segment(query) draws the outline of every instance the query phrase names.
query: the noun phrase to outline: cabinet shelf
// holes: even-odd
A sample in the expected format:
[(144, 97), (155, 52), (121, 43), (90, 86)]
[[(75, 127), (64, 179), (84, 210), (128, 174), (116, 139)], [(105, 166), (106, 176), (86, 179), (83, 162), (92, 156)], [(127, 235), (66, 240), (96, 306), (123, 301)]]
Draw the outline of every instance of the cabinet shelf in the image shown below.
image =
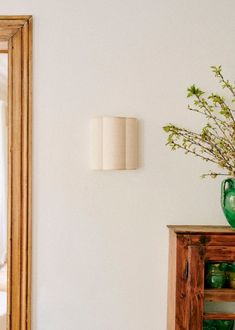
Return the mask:
[[(178, 330), (182, 329), (189, 330), (196, 330), (203, 329), (203, 324), (204, 320), (235, 320), (235, 307), (230, 303), (235, 302), (235, 289), (231, 288), (217, 289), (210, 289), (205, 287), (206, 262), (218, 263), (223, 262), (235, 262), (235, 231), (228, 227), (204, 226), (169, 226), (170, 232), (169, 265), (168, 296), (168, 319), (167, 330)], [(220, 306), (214, 305), (214, 302), (221, 302)]]
[(205, 313), (204, 316), (204, 320), (235, 320), (235, 313)]
[(204, 291), (204, 295), (205, 301), (214, 302), (235, 302), (235, 289), (231, 289), (227, 288), (228, 289), (205, 289)]

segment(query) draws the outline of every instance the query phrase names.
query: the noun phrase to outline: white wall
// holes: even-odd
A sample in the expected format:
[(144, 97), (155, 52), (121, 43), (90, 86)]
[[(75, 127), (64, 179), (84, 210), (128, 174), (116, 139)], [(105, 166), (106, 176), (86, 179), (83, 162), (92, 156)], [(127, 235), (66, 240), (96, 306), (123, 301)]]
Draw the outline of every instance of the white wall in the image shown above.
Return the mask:
[(8, 81), (7, 83), (8, 75), (8, 55), (3, 53), (0, 53), (0, 100), (7, 102), (8, 90)]
[[(235, 23), (235, 2), (226, 0), (158, 0), (33, 0), (9, 0), (0, 2), (0, 14), (34, 14), (34, 128), (33, 220), (33, 330), (166, 330), (166, 308), (168, 233), (166, 224), (226, 224), (219, 205), (220, 181), (201, 181), (200, 176), (206, 169), (205, 164), (178, 153), (172, 153), (164, 146), (166, 138), (161, 128), (166, 122), (173, 122), (197, 129), (201, 120), (186, 111), (186, 87), (192, 83), (200, 83), (203, 89), (213, 89), (216, 85), (209, 69), (210, 65), (223, 64), (226, 76), (235, 79), (234, 43)], [(92, 115), (134, 115), (142, 121), (142, 148), (143, 164), (140, 170), (128, 172), (91, 172), (88, 166), (88, 131), (89, 121)]]
[[(0, 56), (0, 160), (1, 158), (0, 165), (0, 265), (2, 266), (6, 263), (7, 253), (7, 191), (7, 170), (6, 172), (7, 164), (7, 140), (8, 132), (6, 115), (7, 113), (7, 108), (8, 86), (8, 54), (1, 53)], [(2, 275), (4, 277), (6, 277), (5, 270)], [(1, 305), (0, 307), (0, 313), (1, 311)], [(3, 282), (6, 283), (6, 281)]]

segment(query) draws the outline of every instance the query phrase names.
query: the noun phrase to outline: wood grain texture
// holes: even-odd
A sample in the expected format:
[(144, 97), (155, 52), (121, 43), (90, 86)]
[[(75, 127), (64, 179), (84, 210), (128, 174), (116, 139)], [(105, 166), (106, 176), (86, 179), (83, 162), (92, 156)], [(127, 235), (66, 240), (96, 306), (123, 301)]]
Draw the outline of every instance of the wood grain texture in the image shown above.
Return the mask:
[(0, 20), (2, 21), (6, 21), (7, 24), (9, 24), (9, 22), (12, 22), (12, 24), (17, 24), (18, 21), (21, 21), (25, 23), (25, 22), (29, 22), (32, 18), (32, 15), (10, 15), (12, 16), (6, 15), (0, 15)]
[(188, 270), (188, 251), (187, 242), (181, 237), (177, 237), (176, 254), (176, 288), (175, 307), (175, 316), (174, 314), (175, 322), (175, 329), (180, 330), (188, 330), (188, 317), (187, 319), (188, 311), (188, 298), (187, 294)]
[(218, 233), (222, 234), (235, 234), (235, 230), (231, 229), (231, 227), (227, 226), (218, 226), (198, 225), (193, 226), (189, 225), (168, 225), (167, 227), (176, 233), (189, 234), (196, 234), (194, 233), (201, 234), (206, 234), (204, 233), (210, 234), (214, 234)]
[(205, 289), (204, 291), (204, 295), (205, 301), (214, 302), (235, 302), (235, 289), (228, 289), (224, 288), (222, 289)]
[(235, 313), (227, 313), (229, 314), (225, 313), (205, 313), (204, 315), (204, 319), (207, 320), (235, 320)]
[[(202, 234), (193, 233), (189, 234), (185, 234), (188, 235), (189, 244), (193, 245), (197, 245), (206, 244), (206, 246), (235, 246), (235, 241), (234, 237), (235, 233), (223, 233), (217, 234), (219, 233), (214, 234), (210, 234), (206, 233)], [(177, 235), (181, 235), (183, 234), (179, 234)]]
[(205, 259), (208, 261), (231, 261), (231, 262), (235, 261), (235, 246), (207, 246), (205, 252)]
[(188, 322), (188, 329), (195, 330), (202, 329), (203, 323), (204, 301), (204, 246), (189, 246), (188, 251), (189, 268), (188, 271), (188, 287), (187, 291), (188, 303), (188, 310), (187, 314)]
[(217, 262), (224, 261), (235, 261), (235, 232), (231, 228), (218, 226), (169, 226), (170, 232), (169, 265), (169, 281), (173, 282), (168, 284), (168, 321), (167, 330), (197, 330), (202, 329), (203, 323), (203, 319), (235, 319), (235, 314), (213, 313), (204, 314), (204, 301), (224, 301), (226, 302), (235, 301), (235, 290), (231, 289), (204, 289), (205, 264), (208, 260)]
[(168, 288), (168, 300), (172, 303), (168, 304), (167, 315), (167, 329), (171, 330), (175, 329), (176, 301), (176, 246), (177, 242), (175, 233), (171, 232), (170, 231), (169, 240), (169, 255), (168, 259), (169, 263)]
[(9, 44), (9, 84), (8, 88), (9, 92), (8, 109), (9, 145), (8, 180), (8, 215), (9, 219), (8, 224), (8, 287), (8, 330), (30, 330), (31, 322), (30, 323), (31, 285), (31, 113), (32, 101), (31, 92), (32, 36), (31, 32), (32, 20), (31, 16), (10, 17), (4, 16), (0, 16), (0, 41), (8, 40)]

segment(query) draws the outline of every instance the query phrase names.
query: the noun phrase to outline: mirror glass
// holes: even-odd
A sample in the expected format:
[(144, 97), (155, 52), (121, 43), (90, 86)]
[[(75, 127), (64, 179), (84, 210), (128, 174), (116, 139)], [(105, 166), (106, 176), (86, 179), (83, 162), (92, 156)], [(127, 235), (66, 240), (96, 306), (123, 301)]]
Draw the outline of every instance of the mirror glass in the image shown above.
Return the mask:
[(6, 322), (7, 308), (7, 226), (8, 219), (7, 212), (7, 199), (8, 194), (7, 190), (8, 182), (7, 178), (8, 178), (7, 170), (8, 164), (8, 147), (7, 111), (8, 85), (8, 56), (7, 51), (0, 48), (0, 330), (6, 330), (7, 328)]

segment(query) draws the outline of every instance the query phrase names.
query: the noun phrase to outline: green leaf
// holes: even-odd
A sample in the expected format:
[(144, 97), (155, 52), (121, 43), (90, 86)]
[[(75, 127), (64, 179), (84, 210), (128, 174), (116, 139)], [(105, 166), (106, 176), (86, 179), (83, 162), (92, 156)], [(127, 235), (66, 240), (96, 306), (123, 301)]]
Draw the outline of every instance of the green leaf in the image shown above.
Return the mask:
[(167, 125), (163, 127), (163, 130), (167, 133), (169, 133), (171, 128), (171, 126), (169, 125)]
[(187, 97), (190, 97), (195, 96), (199, 97), (205, 93), (194, 85), (196, 84), (194, 84), (187, 89), (188, 94), (187, 92)]

